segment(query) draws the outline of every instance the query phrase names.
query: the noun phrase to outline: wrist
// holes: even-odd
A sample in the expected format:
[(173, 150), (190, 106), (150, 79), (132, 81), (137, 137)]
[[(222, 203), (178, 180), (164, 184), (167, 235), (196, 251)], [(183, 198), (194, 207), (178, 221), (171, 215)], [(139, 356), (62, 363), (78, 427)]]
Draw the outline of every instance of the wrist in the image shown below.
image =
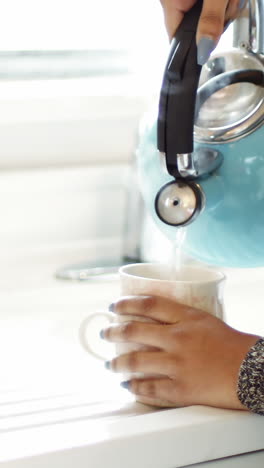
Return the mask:
[(264, 338), (256, 337), (256, 341), (251, 347), (245, 357), (240, 367), (237, 386), (237, 396), (242, 405), (251, 411), (259, 414), (264, 415)]

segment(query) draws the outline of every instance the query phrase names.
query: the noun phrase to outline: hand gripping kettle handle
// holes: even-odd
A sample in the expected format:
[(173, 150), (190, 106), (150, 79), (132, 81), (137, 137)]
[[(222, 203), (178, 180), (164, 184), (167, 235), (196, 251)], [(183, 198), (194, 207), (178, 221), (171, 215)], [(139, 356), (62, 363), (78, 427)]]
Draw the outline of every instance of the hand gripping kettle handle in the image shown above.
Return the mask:
[(203, 2), (202, 0), (198, 0), (190, 11), (186, 13), (172, 41), (169, 55), (164, 74), (160, 95), (158, 119), (158, 150), (166, 154), (166, 161), (168, 172), (174, 176), (178, 174), (177, 165), (177, 154), (192, 153), (193, 149), (193, 136), (196, 95), (201, 71), (201, 67), (197, 63), (197, 56), (196, 33)]

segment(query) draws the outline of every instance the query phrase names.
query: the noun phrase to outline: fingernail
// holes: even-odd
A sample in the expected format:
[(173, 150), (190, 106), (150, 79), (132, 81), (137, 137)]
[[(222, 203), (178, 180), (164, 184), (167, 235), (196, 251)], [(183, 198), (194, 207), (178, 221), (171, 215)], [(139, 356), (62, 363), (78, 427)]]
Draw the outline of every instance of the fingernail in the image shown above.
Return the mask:
[(112, 302), (109, 306), (109, 310), (110, 312), (114, 312), (115, 304), (113, 303)]
[(104, 365), (107, 370), (111, 370), (111, 361), (106, 361), (104, 364)]
[(197, 63), (202, 66), (207, 62), (212, 52), (216, 46), (216, 41), (207, 37), (202, 37), (199, 42), (197, 48)]
[(99, 333), (100, 338), (103, 339), (104, 339), (104, 330), (102, 329)]
[(238, 7), (240, 10), (244, 8), (246, 3), (247, 3), (247, 0), (240, 0)]
[(121, 387), (128, 390), (130, 389), (130, 381), (122, 381), (120, 384)]

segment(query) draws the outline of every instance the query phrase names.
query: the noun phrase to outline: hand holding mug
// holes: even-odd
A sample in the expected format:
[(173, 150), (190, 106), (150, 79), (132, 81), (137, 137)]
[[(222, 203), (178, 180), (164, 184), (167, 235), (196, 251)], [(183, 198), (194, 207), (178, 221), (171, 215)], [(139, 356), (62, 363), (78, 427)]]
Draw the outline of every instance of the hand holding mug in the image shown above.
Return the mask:
[[(152, 319), (155, 323), (129, 322), (125, 325), (104, 330), (105, 339), (114, 342), (138, 343), (154, 348), (144, 351), (137, 351), (114, 358), (107, 366), (114, 372), (139, 372), (144, 373), (146, 377), (142, 379), (133, 378), (122, 385), (136, 395), (137, 399), (141, 402), (159, 406), (174, 406), (207, 405), (225, 408), (240, 409), (247, 409), (239, 402), (236, 392), (237, 381), (240, 366), (247, 352), (259, 337), (242, 333), (233, 329), (218, 318), (208, 313), (198, 309), (180, 304), (174, 300), (155, 296), (133, 296), (120, 298), (112, 307), (116, 314), (123, 317), (127, 314), (133, 314)], [(157, 374), (157, 378), (149, 378), (149, 374)]]
[(236, 331), (223, 322), (223, 291), (225, 278), (223, 274), (213, 269), (183, 266), (172, 279), (170, 267), (165, 265), (144, 263), (124, 266), (120, 270), (121, 298), (111, 305), (111, 313), (94, 314), (87, 317), (80, 327), (80, 337), (83, 347), (91, 354), (97, 357), (104, 358), (93, 351), (93, 347), (85, 335), (85, 330), (91, 326), (94, 334), (93, 323), (97, 317), (103, 316), (111, 326), (103, 329), (102, 334), (105, 340), (115, 344), (116, 356), (112, 359), (106, 356), (108, 369), (123, 374), (123, 386), (135, 394), (137, 401), (151, 405), (162, 407), (186, 406), (200, 404), (226, 408), (245, 409), (239, 401), (236, 394), (237, 379), (241, 362), (252, 345), (257, 341), (258, 337)]

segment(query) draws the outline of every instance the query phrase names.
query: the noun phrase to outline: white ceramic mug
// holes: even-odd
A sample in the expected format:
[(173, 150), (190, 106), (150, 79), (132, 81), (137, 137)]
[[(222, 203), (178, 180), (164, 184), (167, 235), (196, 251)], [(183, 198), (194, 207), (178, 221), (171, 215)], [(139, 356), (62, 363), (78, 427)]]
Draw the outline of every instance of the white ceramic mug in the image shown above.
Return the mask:
[[(223, 273), (210, 268), (183, 266), (179, 271), (174, 273), (172, 278), (171, 266), (155, 263), (141, 263), (139, 264), (131, 264), (121, 267), (119, 271), (121, 288), (121, 296), (140, 295), (155, 295), (167, 297), (176, 300), (177, 302), (203, 310), (223, 320), (223, 290), (225, 277)], [(106, 355), (104, 351), (105, 345), (101, 339), (101, 351), (100, 344), (99, 333), (102, 325), (98, 327), (100, 320), (103, 320), (106, 326), (112, 323), (120, 323), (134, 320), (139, 321), (148, 321), (148, 319), (135, 316), (121, 316), (108, 312), (97, 312), (87, 317), (81, 324), (79, 331), (79, 338), (84, 349), (97, 358), (107, 360), (114, 356)], [(117, 343), (115, 346), (115, 354), (118, 355), (139, 349), (139, 345), (128, 343)], [(96, 347), (91, 338), (98, 335), (97, 345)], [(125, 378), (130, 377), (126, 374)]]

